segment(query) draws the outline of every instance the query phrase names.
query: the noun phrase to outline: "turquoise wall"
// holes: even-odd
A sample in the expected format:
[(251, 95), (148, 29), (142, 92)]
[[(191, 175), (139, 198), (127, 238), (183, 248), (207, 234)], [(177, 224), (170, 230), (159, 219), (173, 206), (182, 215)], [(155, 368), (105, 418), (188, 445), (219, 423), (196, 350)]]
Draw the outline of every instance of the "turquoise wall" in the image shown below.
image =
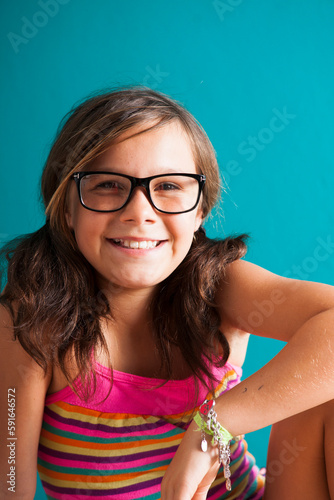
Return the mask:
[[(2, 149), (1, 153), (0, 240), (4, 241), (15, 235), (35, 230), (43, 223), (43, 214), (38, 199), (38, 184), (43, 163), (60, 120), (73, 104), (94, 90), (116, 85), (140, 83), (165, 92), (184, 103), (204, 126), (216, 149), (221, 169), (227, 183), (220, 216), (208, 223), (210, 235), (224, 236), (232, 233), (249, 232), (251, 237), (248, 259), (276, 273), (309, 280), (334, 284), (333, 151), (334, 71), (333, 67), (334, 19), (334, 3), (330, 0), (236, 0), (216, 1), (192, 0), (163, 2), (150, 0), (116, 2), (104, 0), (14, 0), (2, 5), (0, 25), (2, 74), (0, 100), (2, 113), (1, 126)], [(254, 338), (251, 342), (245, 366), (245, 376), (263, 365), (282, 345), (278, 342)], [(249, 447), (261, 465), (265, 462), (269, 429), (248, 435)], [(36, 499), (46, 498), (39, 485)]]

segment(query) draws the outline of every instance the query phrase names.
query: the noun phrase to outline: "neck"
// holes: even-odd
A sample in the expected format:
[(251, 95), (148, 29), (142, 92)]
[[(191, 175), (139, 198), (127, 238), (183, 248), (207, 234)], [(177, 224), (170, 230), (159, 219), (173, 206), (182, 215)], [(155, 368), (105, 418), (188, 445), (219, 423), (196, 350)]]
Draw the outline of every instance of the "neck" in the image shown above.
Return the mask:
[[(145, 290), (129, 290), (117, 288), (113, 289), (108, 292), (104, 291), (110, 304), (112, 319), (101, 321), (101, 327), (108, 347), (110, 359), (114, 368), (124, 372), (147, 376), (155, 376), (160, 370), (161, 363), (157, 356), (153, 334), (151, 326), (151, 311), (150, 306), (152, 298), (155, 289)], [(105, 353), (100, 353), (102, 364), (105, 364)]]
[[(164, 379), (167, 375), (162, 370), (162, 361), (158, 354), (151, 324), (152, 315), (151, 304), (156, 288), (133, 290), (110, 286), (102, 288), (110, 304), (112, 319), (102, 321), (101, 326), (108, 348), (111, 362), (114, 369), (124, 372), (150, 377)], [(173, 367), (175, 379), (188, 377), (191, 373), (186, 365), (180, 352), (177, 348), (173, 348)], [(99, 359), (102, 364), (106, 364), (110, 360), (101, 352)]]
[(155, 290), (155, 287), (135, 290), (121, 287), (109, 284), (108, 286), (102, 288), (110, 305), (111, 312), (113, 320), (112, 322), (117, 331), (126, 333), (128, 335), (132, 334), (138, 336), (138, 332), (143, 332), (147, 330), (151, 319), (151, 309), (150, 307)]

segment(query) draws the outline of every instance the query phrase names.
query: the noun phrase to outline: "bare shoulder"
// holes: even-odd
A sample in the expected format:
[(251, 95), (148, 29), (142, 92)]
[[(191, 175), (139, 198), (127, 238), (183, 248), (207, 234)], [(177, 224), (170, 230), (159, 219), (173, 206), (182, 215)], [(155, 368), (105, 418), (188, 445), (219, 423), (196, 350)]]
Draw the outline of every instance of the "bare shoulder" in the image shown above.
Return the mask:
[[(229, 363), (239, 366), (243, 365), (246, 355), (250, 333), (255, 333), (251, 323), (248, 320), (250, 314), (256, 315), (257, 311), (255, 306), (260, 297), (271, 295), (275, 298), (279, 296), (280, 281), (285, 279), (245, 260), (238, 259), (227, 266), (217, 291), (216, 300), (220, 310), (221, 320), (221, 330), (229, 342), (230, 350)], [(269, 290), (263, 293), (259, 291), (265, 289)]]
[[(50, 370), (45, 374), (43, 370), (22, 347), (18, 340), (14, 340), (12, 321), (10, 313), (4, 307), (0, 305), (0, 369), (1, 373), (0, 380), (0, 427), (1, 435), (12, 439), (11, 444), (15, 454), (16, 494), (19, 498), (33, 498), (36, 485), (38, 443), (42, 424), (45, 397), (51, 376)], [(0, 453), (0, 470), (9, 472), (8, 457), (9, 448), (3, 447)], [(0, 498), (6, 498), (10, 496), (6, 485), (6, 474), (0, 481)]]
[[(40, 379), (45, 384), (47, 384), (50, 377), (49, 371), (45, 376), (44, 371), (23, 348), (18, 340), (14, 339), (13, 321), (10, 313), (4, 306), (0, 305), (0, 346), (1, 368), (4, 372), (2, 376), (6, 376), (6, 372), (9, 370), (12, 378), (14, 373), (18, 373), (18, 377), (22, 378), (23, 373), (27, 374), (29, 371), (30, 378), (33, 377), (39, 380)], [(27, 384), (27, 379), (22, 381)]]
[(236, 329), (241, 337), (243, 333), (252, 333), (275, 338), (279, 338), (279, 334), (276, 335), (269, 322), (270, 319), (274, 320), (276, 314), (282, 309), (281, 305), (287, 300), (287, 294), (291, 294), (291, 286), (286, 284), (293, 281), (275, 274), (257, 265), (247, 261), (240, 259), (228, 265), (219, 285), (216, 298), (225, 327), (231, 329)]
[(239, 259), (227, 265), (223, 276), (219, 284), (217, 291), (216, 300), (219, 306), (226, 325), (230, 321), (232, 321), (233, 326), (237, 326), (233, 320), (234, 316), (239, 312), (241, 304), (249, 297), (249, 290), (255, 290), (260, 284), (262, 282), (268, 281), (269, 276), (275, 276), (275, 275), (256, 265), (246, 261)]
[(224, 334), (229, 344), (230, 350), (229, 362), (234, 365), (241, 367), (245, 360), (249, 338), (249, 333), (243, 329), (238, 328), (232, 320), (231, 322), (230, 314), (226, 314), (226, 304), (232, 292), (232, 286), (236, 290), (238, 287), (237, 283), (243, 283), (244, 276), (247, 276), (247, 269), (249, 269), (248, 262), (238, 260), (228, 265), (224, 277), (221, 281), (216, 299), (220, 307), (221, 313), (221, 324), (220, 329)]
[(240, 288), (249, 285), (259, 284), (261, 281), (270, 279), (274, 280), (281, 279), (285, 279), (253, 263), (242, 259), (238, 259), (226, 266), (224, 278), (221, 281), (221, 289), (227, 292), (234, 289), (236, 287)]

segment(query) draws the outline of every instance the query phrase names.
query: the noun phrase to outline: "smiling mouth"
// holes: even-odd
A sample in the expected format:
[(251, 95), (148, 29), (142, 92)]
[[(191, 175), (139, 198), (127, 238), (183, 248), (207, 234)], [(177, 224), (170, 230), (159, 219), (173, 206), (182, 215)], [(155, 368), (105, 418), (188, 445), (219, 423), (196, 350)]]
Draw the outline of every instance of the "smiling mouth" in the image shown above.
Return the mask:
[(116, 239), (112, 239), (111, 241), (118, 246), (120, 246), (124, 248), (135, 249), (152, 249), (160, 245), (161, 241), (156, 240), (138, 241), (128, 240)]

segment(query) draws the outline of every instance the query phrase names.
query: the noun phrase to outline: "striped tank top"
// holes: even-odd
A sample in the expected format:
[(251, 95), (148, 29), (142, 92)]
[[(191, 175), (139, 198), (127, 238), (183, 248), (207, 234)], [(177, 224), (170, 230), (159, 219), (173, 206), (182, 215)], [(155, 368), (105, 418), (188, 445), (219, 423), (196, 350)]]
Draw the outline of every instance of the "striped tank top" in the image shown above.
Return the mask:
[[(110, 370), (96, 362), (97, 390), (88, 403), (79, 398), (69, 386), (46, 397), (42, 428), (38, 452), (38, 471), (48, 499), (53, 500), (133, 500), (137, 499), (160, 500), (160, 486), (163, 475), (172, 459), (191, 420), (195, 398), (195, 382), (193, 378), (169, 381), (162, 385), (163, 381), (129, 374), (114, 370), (112, 391), (103, 402), (110, 386), (111, 375)], [(212, 500), (219, 499), (262, 499), (264, 491), (264, 478), (255, 463), (254, 457), (248, 452), (245, 440), (231, 441), (231, 473), (232, 491), (227, 492), (222, 469), (218, 474), (209, 491), (207, 498)], [(240, 382), (241, 368), (227, 364), (222, 368), (214, 368), (214, 376), (220, 381), (215, 389), (216, 397)], [(200, 383), (197, 407), (208, 396), (206, 387)]]

